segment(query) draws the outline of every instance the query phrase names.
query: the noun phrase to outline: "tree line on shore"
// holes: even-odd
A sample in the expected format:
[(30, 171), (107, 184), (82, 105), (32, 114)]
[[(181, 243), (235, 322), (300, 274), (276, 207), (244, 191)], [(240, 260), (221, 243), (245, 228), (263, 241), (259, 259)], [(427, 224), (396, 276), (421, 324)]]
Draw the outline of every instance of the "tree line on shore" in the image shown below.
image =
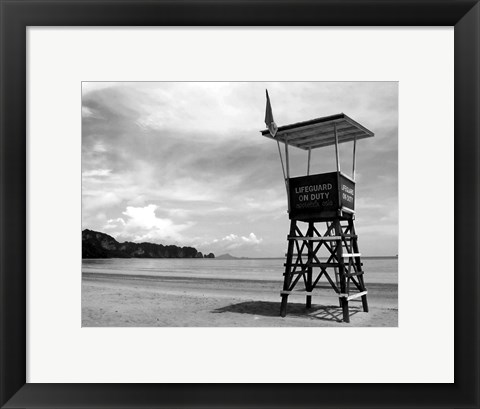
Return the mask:
[(119, 243), (112, 237), (104, 233), (86, 229), (82, 231), (82, 258), (216, 258), (212, 252), (204, 255), (196, 249), (192, 247), (181, 247), (174, 245), (166, 245), (150, 243), (139, 243), (129, 242)]

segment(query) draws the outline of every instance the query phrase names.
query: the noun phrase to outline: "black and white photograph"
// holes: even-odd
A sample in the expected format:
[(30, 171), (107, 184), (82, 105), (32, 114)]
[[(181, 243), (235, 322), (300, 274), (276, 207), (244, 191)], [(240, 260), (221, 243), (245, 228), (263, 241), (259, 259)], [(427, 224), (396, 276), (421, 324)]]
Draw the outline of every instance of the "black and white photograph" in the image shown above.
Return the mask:
[(82, 148), (82, 211), (81, 224), (82, 246), (81, 311), (82, 327), (398, 327), (398, 82), (104, 82), (82, 82), (81, 120)]

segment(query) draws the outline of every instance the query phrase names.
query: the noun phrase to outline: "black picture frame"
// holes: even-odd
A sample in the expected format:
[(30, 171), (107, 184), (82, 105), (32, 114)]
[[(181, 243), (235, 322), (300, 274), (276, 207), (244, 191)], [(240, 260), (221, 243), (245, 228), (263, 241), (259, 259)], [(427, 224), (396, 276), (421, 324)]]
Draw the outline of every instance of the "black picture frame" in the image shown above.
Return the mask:
[[(1, 345), (0, 352), (0, 406), (6, 408), (93, 408), (114, 407), (129, 408), (220, 407), (283, 408), (287, 407), (350, 408), (479, 408), (479, 245), (480, 105), (480, 6), (477, 0), (325, 0), (261, 0), (239, 1), (186, 0), (182, 1), (108, 0), (98, 1), (0, 0), (1, 24), (1, 108), (0, 166), (1, 171), (0, 232)], [(187, 26), (211, 26), (455, 26), (455, 128), (455, 246), (455, 337), (455, 382), (451, 384), (160, 384), (27, 384), (26, 378), (26, 170), (26, 26)], [(437, 313), (432, 305), (432, 311), (422, 311), (425, 317)]]

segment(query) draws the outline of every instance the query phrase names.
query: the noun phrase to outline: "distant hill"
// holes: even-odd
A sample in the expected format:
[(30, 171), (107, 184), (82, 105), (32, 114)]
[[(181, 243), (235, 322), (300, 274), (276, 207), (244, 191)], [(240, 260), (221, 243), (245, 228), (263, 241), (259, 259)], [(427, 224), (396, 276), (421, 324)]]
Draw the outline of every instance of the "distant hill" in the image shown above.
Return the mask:
[(214, 257), (218, 260), (270, 260), (279, 259), (283, 259), (286, 257), (237, 257), (233, 256), (228, 253), (227, 254), (223, 254), (217, 257)]
[(228, 254), (223, 254), (217, 257), (216, 258), (216, 259), (221, 260), (236, 260), (240, 258), (236, 257), (235, 257), (227, 253)]
[(180, 247), (173, 245), (166, 245), (150, 243), (137, 243), (129, 242), (119, 243), (112, 237), (104, 233), (86, 229), (82, 231), (82, 257), (87, 259), (92, 258), (215, 258), (213, 252), (205, 256), (192, 247)]

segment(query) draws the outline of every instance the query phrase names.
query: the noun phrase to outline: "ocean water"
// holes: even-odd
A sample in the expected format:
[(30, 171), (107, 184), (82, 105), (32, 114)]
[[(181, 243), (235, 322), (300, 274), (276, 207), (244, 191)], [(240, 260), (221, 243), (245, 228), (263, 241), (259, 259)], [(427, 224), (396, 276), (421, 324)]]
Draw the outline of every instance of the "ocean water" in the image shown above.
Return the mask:
[[(139, 275), (162, 277), (177, 277), (200, 278), (261, 280), (282, 282), (284, 269), (283, 264), (285, 259), (229, 260), (205, 259), (83, 259), (82, 264), (82, 271), (88, 273)], [(375, 283), (398, 284), (398, 258), (367, 259), (362, 257), (365, 283)]]

